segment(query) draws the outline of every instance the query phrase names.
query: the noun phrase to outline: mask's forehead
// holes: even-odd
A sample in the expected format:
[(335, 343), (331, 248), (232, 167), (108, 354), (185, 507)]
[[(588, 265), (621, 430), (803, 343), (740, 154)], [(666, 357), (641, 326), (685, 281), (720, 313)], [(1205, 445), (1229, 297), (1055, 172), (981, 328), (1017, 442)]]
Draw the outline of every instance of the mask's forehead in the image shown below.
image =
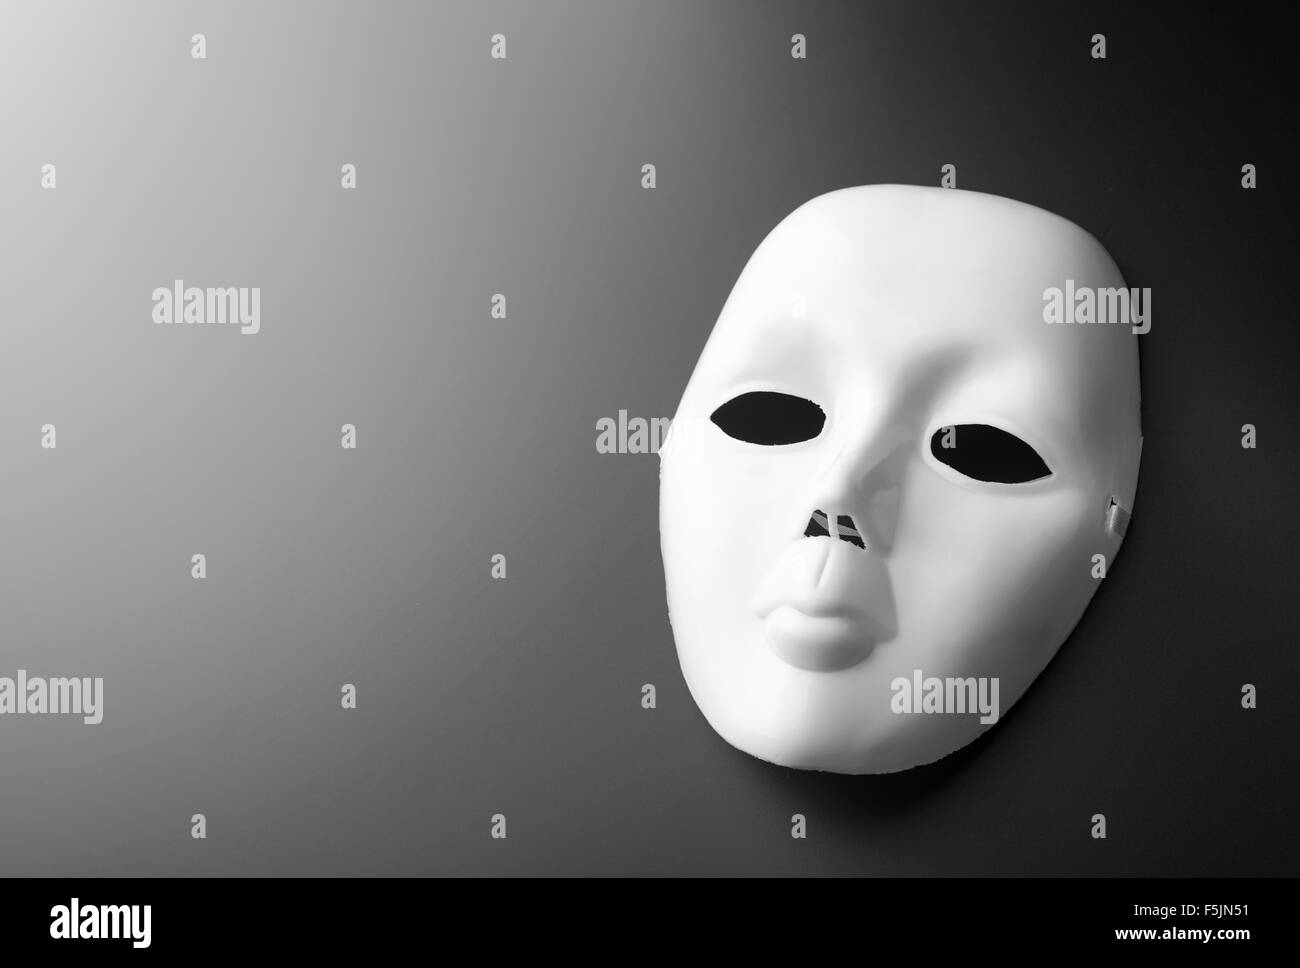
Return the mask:
[(1136, 339), (1127, 325), (1052, 325), (1044, 322), (1044, 291), (1052, 287), (1123, 287), (1120, 272), (1097, 241), (1069, 221), (1029, 205), (980, 193), (907, 186), (867, 186), (839, 191), (812, 200), (786, 218), (757, 249), (732, 292), (702, 356), (689, 392), (698, 407), (714, 407), (716, 392), (788, 372), (815, 373), (828, 382), (869, 381), (895, 394), (925, 375), (944, 393), (987, 385), (991, 396), (1002, 395), (1008, 408), (1031, 412), (1048, 426), (1068, 427), (1085, 436), (1107, 435), (1115, 423), (1088, 418), (1113, 403), (1115, 385), (1132, 383), (1136, 411)]

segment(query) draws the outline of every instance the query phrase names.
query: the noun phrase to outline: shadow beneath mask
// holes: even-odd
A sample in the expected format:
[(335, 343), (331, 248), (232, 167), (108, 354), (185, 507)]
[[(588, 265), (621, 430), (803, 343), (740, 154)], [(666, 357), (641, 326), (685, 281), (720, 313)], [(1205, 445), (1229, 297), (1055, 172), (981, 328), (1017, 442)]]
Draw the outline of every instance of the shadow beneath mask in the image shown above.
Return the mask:
[(739, 767), (755, 786), (770, 791), (775, 799), (807, 802), (810, 797), (845, 819), (864, 824), (885, 823), (914, 815), (919, 805), (943, 796), (957, 786), (958, 778), (976, 763), (1000, 730), (994, 728), (984, 732), (970, 743), (934, 762), (894, 773), (855, 775), (785, 768), (746, 755)]

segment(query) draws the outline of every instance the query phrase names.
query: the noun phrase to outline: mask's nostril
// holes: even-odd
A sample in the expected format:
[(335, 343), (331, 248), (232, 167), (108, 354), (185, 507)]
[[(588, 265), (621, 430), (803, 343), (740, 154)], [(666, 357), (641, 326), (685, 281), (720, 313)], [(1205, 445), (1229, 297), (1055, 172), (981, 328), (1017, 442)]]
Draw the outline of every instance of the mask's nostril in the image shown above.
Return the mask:
[(839, 515), (837, 519), (839, 538), (865, 550), (865, 543), (851, 516), (847, 515)]
[(839, 515), (833, 518), (827, 512), (817, 509), (811, 516), (804, 533), (804, 537), (833, 537), (845, 541), (865, 550), (865, 542), (852, 517), (848, 515)]
[(815, 510), (810, 518), (806, 529), (803, 536), (807, 537), (829, 536), (828, 521), (827, 515), (824, 511)]

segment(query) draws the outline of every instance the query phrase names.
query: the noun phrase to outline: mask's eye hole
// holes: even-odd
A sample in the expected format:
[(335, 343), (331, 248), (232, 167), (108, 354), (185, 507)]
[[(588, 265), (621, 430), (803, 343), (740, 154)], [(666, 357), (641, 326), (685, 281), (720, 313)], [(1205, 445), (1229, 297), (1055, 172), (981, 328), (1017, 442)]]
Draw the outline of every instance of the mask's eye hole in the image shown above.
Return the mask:
[(1007, 432), (991, 426), (979, 424), (963, 424), (938, 428), (931, 440), (931, 452), (936, 459), (966, 476), (979, 481), (1001, 483), (1023, 483), (1047, 477), (1052, 473), (1043, 460), (1033, 448), (1021, 439)]
[(770, 446), (795, 443), (818, 437), (825, 422), (825, 414), (817, 404), (797, 396), (771, 391), (754, 391), (735, 397), (718, 408), (711, 416), (711, 420), (725, 433), (734, 438), (751, 443)]

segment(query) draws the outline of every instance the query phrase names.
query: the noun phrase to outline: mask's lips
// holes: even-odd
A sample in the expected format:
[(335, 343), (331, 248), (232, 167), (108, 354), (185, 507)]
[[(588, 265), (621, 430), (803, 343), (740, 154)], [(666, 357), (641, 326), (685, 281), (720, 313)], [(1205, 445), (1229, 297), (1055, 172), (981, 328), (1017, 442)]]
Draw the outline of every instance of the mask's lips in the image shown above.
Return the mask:
[(894, 637), (897, 631), (890, 580), (884, 561), (876, 555), (866, 554), (849, 543), (827, 537), (803, 537), (786, 548), (764, 575), (750, 603), (754, 614), (766, 624), (770, 642), (780, 658), (801, 668), (827, 671), (860, 662), (873, 646)]

